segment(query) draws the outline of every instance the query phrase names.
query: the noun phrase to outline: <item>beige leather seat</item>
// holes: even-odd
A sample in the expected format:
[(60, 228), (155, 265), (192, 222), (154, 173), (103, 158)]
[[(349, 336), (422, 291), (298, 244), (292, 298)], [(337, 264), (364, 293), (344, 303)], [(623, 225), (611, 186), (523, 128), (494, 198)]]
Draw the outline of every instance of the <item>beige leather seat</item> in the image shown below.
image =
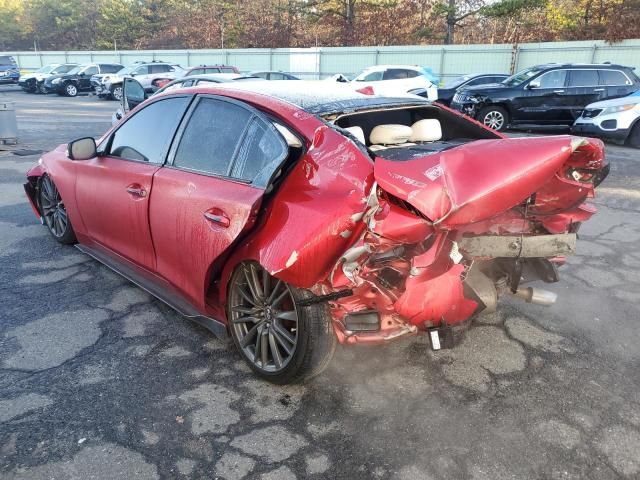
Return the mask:
[(442, 130), (440, 121), (436, 119), (424, 119), (416, 122), (410, 127), (412, 132), (409, 138), (409, 141), (414, 142), (432, 142), (442, 140)]
[(354, 127), (348, 127), (344, 129), (348, 131), (364, 145), (366, 145), (366, 141), (363, 129), (361, 127), (357, 126), (352, 126)]
[(412, 130), (410, 126), (395, 124), (385, 124), (383, 125), (379, 125), (373, 128), (370, 135), (370, 143), (374, 146), (384, 146), (404, 144), (408, 141), (412, 134)]

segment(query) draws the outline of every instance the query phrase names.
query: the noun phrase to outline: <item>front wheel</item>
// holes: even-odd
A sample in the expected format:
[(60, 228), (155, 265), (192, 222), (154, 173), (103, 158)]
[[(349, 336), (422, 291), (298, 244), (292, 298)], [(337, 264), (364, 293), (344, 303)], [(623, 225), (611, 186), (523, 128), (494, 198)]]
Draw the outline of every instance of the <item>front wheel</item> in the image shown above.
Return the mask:
[(111, 86), (111, 97), (117, 101), (121, 101), (123, 93), (123, 90), (122, 85)]
[(504, 108), (496, 106), (489, 106), (491, 107), (486, 107), (481, 110), (478, 116), (478, 120), (486, 126), (497, 131), (504, 131), (508, 124), (508, 113)]
[(64, 88), (65, 94), (70, 97), (74, 97), (78, 95), (78, 90), (76, 86), (72, 83), (67, 83)]
[(58, 190), (53, 181), (48, 175), (44, 175), (41, 179), (39, 186), (39, 196), (38, 201), (44, 222), (54, 239), (62, 244), (73, 244), (77, 242), (76, 238), (63, 201)]
[(229, 287), (227, 316), (232, 338), (243, 358), (257, 375), (271, 383), (284, 384), (305, 381), (319, 374), (327, 367), (335, 351), (336, 339), (328, 310), (325, 304), (300, 305), (313, 296), (308, 292), (294, 287), (273, 277), (256, 262), (245, 262), (238, 266), (232, 276)]

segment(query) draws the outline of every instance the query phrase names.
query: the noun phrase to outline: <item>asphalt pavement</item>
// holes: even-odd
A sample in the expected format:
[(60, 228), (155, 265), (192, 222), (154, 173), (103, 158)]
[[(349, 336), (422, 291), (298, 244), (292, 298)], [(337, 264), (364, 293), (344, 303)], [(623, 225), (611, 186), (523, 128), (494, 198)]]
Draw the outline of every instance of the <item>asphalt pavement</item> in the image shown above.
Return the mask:
[(192, 478), (321, 479), (599, 479), (640, 478), (640, 150), (606, 145), (612, 170), (594, 202), (600, 212), (581, 229), (577, 253), (561, 271), (562, 282), (550, 286), (560, 297), (551, 309), (504, 299), (497, 314), (479, 318), (457, 349), (432, 353), (424, 339), (412, 338), (381, 347), (339, 348), (327, 373), (306, 385), (276, 387), (256, 379), (231, 347), (74, 248), (57, 244), (34, 216), (21, 189), (25, 172), (38, 160), (38, 152), (81, 136), (98, 136), (108, 128), (116, 103), (89, 97), (68, 98), (25, 94), (12, 87), (0, 87), (0, 100), (15, 101), (20, 133), (20, 145), (0, 153), (0, 479), (157, 479)]

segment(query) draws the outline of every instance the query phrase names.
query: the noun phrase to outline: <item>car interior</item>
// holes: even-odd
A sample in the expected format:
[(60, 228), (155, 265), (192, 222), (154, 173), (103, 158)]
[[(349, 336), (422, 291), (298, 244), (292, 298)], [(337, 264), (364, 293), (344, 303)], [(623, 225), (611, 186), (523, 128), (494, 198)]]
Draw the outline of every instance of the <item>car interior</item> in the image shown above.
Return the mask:
[(501, 138), (496, 134), (482, 127), (469, 122), (455, 114), (434, 106), (367, 111), (343, 115), (335, 120), (334, 124), (343, 129), (365, 146), (375, 156), (396, 161), (404, 161), (453, 148), (476, 140)]

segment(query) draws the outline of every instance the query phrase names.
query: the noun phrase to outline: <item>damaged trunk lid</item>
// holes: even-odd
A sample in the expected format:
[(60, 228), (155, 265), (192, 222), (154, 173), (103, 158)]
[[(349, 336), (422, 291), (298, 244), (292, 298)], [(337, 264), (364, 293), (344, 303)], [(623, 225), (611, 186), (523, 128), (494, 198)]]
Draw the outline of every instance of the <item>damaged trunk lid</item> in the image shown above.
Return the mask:
[(389, 160), (379, 156), (375, 158), (374, 174), (378, 185), (386, 192), (410, 204), (436, 225), (445, 230), (491, 218), (516, 206), (536, 193), (535, 205), (531, 208), (541, 214), (559, 211), (579, 205), (588, 197), (593, 197), (593, 190), (606, 174), (603, 145), (599, 140), (567, 136), (554, 136), (542, 138), (513, 138), (475, 141), (446, 150), (407, 160)]

